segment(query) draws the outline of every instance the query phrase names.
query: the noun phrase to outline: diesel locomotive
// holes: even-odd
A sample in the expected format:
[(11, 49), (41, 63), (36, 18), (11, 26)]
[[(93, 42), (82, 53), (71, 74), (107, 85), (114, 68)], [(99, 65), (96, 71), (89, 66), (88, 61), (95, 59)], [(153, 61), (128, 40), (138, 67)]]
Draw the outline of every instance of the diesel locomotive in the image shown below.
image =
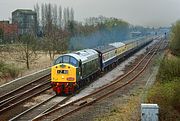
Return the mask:
[(133, 40), (130, 40), (122, 42), (117, 42), (109, 44), (105, 46), (101, 46), (93, 49), (86, 49), (78, 51), (72, 53), (64, 54), (58, 57), (54, 62), (54, 64), (51, 69), (51, 84), (53, 89), (56, 93), (58, 95), (65, 94), (69, 94), (73, 93), (77, 90), (78, 90), (85, 85), (90, 82), (93, 78), (97, 76), (101, 73), (105, 71), (107, 71), (121, 62), (121, 61), (137, 51), (148, 44), (153, 41), (153, 37), (144, 37)]

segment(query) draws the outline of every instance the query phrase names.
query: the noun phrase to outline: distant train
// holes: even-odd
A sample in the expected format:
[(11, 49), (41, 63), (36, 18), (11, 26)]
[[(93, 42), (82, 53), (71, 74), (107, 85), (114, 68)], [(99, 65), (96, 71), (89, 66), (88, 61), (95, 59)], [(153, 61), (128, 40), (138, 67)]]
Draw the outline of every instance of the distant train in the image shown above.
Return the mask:
[(86, 49), (62, 55), (57, 58), (54, 62), (54, 66), (52, 66), (51, 71), (51, 84), (53, 89), (56, 93), (57, 95), (66, 94), (70, 94), (75, 92), (88, 83), (95, 77), (96, 77), (101, 73), (108, 70), (117, 65), (124, 59), (131, 55), (140, 49), (148, 44), (153, 41), (153, 37), (143, 37), (133, 40), (131, 40), (122, 42), (118, 42), (112, 43), (106, 46), (102, 46), (97, 48), (91, 49)]

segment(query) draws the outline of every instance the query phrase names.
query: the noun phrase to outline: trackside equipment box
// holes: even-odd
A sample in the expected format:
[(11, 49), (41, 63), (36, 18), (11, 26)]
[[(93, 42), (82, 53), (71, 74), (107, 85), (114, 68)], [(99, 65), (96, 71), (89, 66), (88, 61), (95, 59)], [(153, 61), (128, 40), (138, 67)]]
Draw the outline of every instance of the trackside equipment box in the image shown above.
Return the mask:
[(141, 104), (141, 121), (158, 121), (159, 107), (157, 104)]

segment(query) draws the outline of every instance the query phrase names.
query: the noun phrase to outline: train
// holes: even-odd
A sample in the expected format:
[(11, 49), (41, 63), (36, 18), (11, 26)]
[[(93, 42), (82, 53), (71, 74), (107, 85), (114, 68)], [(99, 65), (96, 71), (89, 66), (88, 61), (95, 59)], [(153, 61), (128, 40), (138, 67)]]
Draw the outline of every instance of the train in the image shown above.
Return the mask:
[(96, 48), (90, 49), (85, 49), (78, 51), (61, 55), (56, 59), (55, 60), (53, 65), (51, 68), (51, 84), (52, 88), (56, 94), (57, 95), (66, 95), (74, 93), (81, 89), (81, 88), (89, 83), (96, 77), (102, 73), (106, 72), (111, 69), (117, 65), (125, 59), (130, 56), (137, 51), (144, 47), (148, 44), (153, 41), (153, 37), (142, 37), (140, 38), (126, 41), (122, 42), (115, 42), (104, 46), (100, 46)]

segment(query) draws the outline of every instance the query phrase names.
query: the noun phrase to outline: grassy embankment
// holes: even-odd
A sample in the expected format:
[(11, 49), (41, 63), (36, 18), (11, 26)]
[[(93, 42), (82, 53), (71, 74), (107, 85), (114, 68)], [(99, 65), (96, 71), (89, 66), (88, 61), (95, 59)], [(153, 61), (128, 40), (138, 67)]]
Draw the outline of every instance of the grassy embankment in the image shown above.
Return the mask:
[(161, 63), (157, 77), (157, 80), (155, 85), (149, 91), (148, 97), (147, 99), (149, 103), (157, 103), (160, 107), (160, 115), (159, 117), (161, 121), (179, 121), (180, 119), (180, 21), (177, 21), (175, 25), (172, 26), (171, 34), (170, 38), (169, 51), (165, 56)]
[(160, 114), (159, 116), (161, 121), (176, 121), (180, 120), (180, 58), (175, 56), (170, 55), (170, 57), (168, 53), (162, 61), (160, 66), (158, 75), (157, 76), (157, 80), (155, 85), (149, 90), (148, 97), (147, 99), (149, 103), (156, 103), (159, 105), (160, 109)]

